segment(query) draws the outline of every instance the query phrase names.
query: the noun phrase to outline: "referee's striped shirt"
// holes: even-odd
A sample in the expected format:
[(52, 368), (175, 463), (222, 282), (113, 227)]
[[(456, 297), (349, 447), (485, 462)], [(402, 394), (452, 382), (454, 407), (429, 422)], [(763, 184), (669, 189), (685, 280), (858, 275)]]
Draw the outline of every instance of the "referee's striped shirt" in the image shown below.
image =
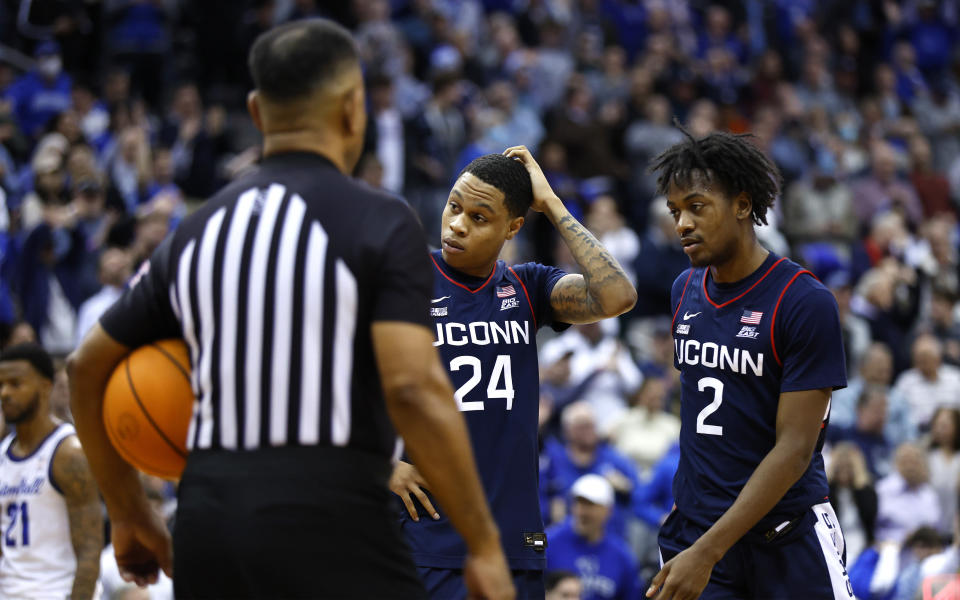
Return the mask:
[(132, 348), (164, 338), (184, 338), (190, 351), (195, 402), (187, 440), (188, 449), (253, 450), (269, 446), (348, 446), (389, 456), (394, 448), (395, 436), (386, 411), (373, 354), (370, 328), (373, 321), (406, 321), (429, 326), (427, 306), (432, 280), (423, 233), (406, 204), (345, 177), (326, 158), (306, 152), (268, 156), (255, 172), (227, 186), (181, 223), (134, 277), (121, 299), (101, 318), (101, 325), (116, 340)]

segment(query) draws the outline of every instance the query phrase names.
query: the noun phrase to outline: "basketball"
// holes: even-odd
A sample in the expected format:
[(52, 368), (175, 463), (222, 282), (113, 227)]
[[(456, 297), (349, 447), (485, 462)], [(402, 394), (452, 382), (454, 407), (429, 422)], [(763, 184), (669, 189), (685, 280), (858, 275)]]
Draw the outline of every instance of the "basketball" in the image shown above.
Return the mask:
[(127, 462), (145, 473), (170, 480), (179, 479), (187, 457), (186, 440), (194, 399), (190, 378), (190, 364), (187, 346), (180, 339), (168, 339), (137, 348), (119, 364), (111, 376), (106, 389), (103, 408), (104, 425), (114, 447)]

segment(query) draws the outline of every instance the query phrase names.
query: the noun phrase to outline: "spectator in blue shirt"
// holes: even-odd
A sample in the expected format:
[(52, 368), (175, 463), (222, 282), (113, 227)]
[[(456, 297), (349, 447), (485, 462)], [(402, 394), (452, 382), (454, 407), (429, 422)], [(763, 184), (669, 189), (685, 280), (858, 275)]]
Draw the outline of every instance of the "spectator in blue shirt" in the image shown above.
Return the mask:
[(732, 19), (729, 11), (718, 3), (709, 7), (706, 12), (705, 27), (698, 40), (698, 56), (703, 59), (707, 58), (710, 50), (716, 48), (721, 48), (730, 52), (741, 64), (746, 62), (747, 58), (746, 48), (732, 31)]
[(54, 41), (47, 41), (38, 45), (35, 52), (37, 67), (18, 78), (7, 91), (6, 95), (13, 103), (14, 113), (21, 131), (32, 137), (38, 137), (52, 118), (71, 106), (71, 77), (62, 71), (62, 64), (59, 45)]
[(563, 523), (548, 529), (547, 566), (549, 570), (563, 569), (577, 573), (582, 583), (582, 600), (640, 600), (643, 587), (640, 583), (636, 561), (624, 542), (609, 534), (607, 530), (607, 523), (611, 516), (614, 504), (614, 489), (605, 478), (595, 474), (587, 474), (576, 480), (571, 491), (573, 501), (571, 518)]
[(917, 64), (924, 73), (932, 77), (944, 77), (942, 70), (946, 68), (949, 63), (952, 49), (955, 45), (957, 32), (955, 28), (951, 28), (938, 14), (936, 0), (920, 0), (918, 8), (918, 19), (909, 29), (909, 38), (916, 51)]
[(622, 535), (626, 530), (626, 520), (632, 512), (632, 499), (634, 491), (640, 484), (636, 469), (630, 460), (600, 439), (592, 406), (588, 402), (580, 400), (570, 405), (563, 411), (561, 418), (566, 446), (554, 439), (547, 441), (544, 449), (545, 459), (541, 459), (541, 477), (540, 484), (550, 504), (550, 516), (553, 523), (561, 521), (566, 513), (566, 505), (571, 488), (580, 477), (587, 474), (600, 475), (613, 486), (615, 499), (613, 514), (609, 524), (609, 531)]

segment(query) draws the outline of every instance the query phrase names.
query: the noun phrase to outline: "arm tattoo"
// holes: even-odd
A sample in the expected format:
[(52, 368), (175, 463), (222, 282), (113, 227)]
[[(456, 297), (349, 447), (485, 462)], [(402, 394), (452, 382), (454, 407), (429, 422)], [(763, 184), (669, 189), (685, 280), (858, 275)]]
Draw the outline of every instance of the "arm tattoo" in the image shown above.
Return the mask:
[(625, 285), (632, 293), (633, 287), (620, 265), (597, 239), (580, 223), (567, 213), (556, 223), (557, 229), (567, 245), (582, 271), (582, 276), (567, 276), (557, 283), (551, 295), (551, 305), (558, 321), (575, 323), (591, 322), (620, 314), (610, 305), (611, 295), (620, 293)]
[(71, 600), (87, 600), (93, 597), (99, 575), (100, 555), (104, 545), (103, 517), (97, 487), (84, 454), (78, 440), (74, 436), (66, 439), (57, 451), (53, 461), (53, 478), (63, 493), (66, 501), (69, 519), (71, 540), (77, 563), (71, 595)]

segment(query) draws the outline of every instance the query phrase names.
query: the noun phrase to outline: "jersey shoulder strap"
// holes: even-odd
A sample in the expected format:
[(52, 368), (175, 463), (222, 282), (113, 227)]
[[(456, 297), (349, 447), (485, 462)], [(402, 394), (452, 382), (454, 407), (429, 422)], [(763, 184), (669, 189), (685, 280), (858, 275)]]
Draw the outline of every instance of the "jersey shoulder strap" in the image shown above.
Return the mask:
[(800, 276), (804, 275), (808, 275), (815, 280), (818, 281), (813, 273), (795, 264), (796, 269), (782, 288), (774, 305), (770, 322), (770, 342), (773, 356), (777, 364), (782, 367), (783, 363), (777, 349), (775, 334), (775, 327), (777, 320), (777, 316), (782, 302), (789, 289)]
[(55, 430), (42, 444), (44, 451), (51, 449), (56, 449), (62, 441), (71, 436), (76, 434), (74, 426), (69, 423), (62, 423)]
[(676, 320), (683, 302), (695, 273), (698, 270), (694, 268), (689, 268), (682, 289), (682, 291), (673, 314), (671, 329), (672, 331), (676, 324)]
[(41, 459), (47, 462), (47, 474), (49, 482), (56, 491), (63, 495), (62, 490), (55, 480), (53, 474), (53, 460), (57, 450), (63, 441), (75, 434), (75, 428), (70, 423), (63, 423), (58, 428), (42, 445), (42, 452)]
[(506, 266), (507, 270), (512, 274), (519, 284), (531, 314), (535, 330), (538, 329), (538, 324), (533, 304), (531, 298), (524, 281), (511, 266)]

